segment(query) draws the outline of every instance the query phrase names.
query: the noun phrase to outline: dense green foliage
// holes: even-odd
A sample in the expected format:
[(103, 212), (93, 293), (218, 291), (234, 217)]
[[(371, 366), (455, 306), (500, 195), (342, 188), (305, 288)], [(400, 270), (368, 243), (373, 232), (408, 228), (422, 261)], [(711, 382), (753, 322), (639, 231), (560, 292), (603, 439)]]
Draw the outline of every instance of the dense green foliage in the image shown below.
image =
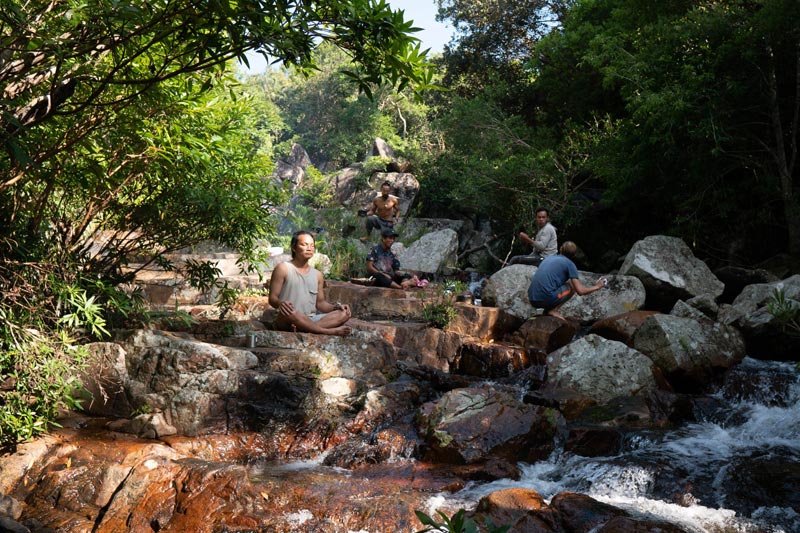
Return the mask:
[[(608, 237), (628, 243), (650, 233), (671, 233), (681, 236), (704, 255), (748, 264), (782, 250), (800, 253), (800, 210), (795, 190), (800, 87), (800, 28), (797, 24), (800, 6), (791, 0), (664, 2), (641, 0), (587, 0), (528, 4), (525, 18), (518, 16), (520, 6), (494, 1), (477, 3), (440, 0), (440, 15), (456, 23), (460, 32), (445, 55), (446, 83), (471, 102), (487, 101), (506, 122), (516, 117), (529, 131), (522, 137), (535, 155), (553, 154), (551, 171), (531, 171), (526, 187), (533, 202), (553, 205), (558, 222), (576, 221), (574, 209), (582, 202), (561, 202), (542, 193), (542, 178), (556, 181), (571, 199), (601, 199), (601, 218), (589, 219), (593, 228), (605, 227), (584, 245), (599, 253), (610, 243), (595, 243)], [(509, 152), (471, 150), (473, 167), (462, 168), (461, 188), (451, 186), (460, 200), (460, 190), (484, 187), (486, 171), (495, 162), (493, 180), (505, 184), (507, 176), (520, 185), (506, 166)], [(458, 123), (462, 130), (488, 129), (490, 119), (478, 115)], [(450, 151), (438, 158), (435, 169), (454, 168)], [(506, 38), (514, 38), (514, 54), (498, 54)], [(546, 16), (558, 16), (558, 25), (548, 26)], [(515, 205), (506, 216), (520, 211)]]
[[(255, 259), (260, 240), (274, 230), (274, 208), (286, 198), (268, 179), (274, 143), (285, 127), (270, 103), (242, 96), (226, 71), (229, 61), (253, 49), (302, 71), (313, 67), (313, 51), (324, 40), (344, 49), (353, 62), (345, 75), (363, 92), (370, 93), (379, 83), (414, 91), (430, 84), (431, 72), (406, 20), (381, 0), (326, 0), (317, 2), (215, 1), (50, 2), (9, 0), (0, 6), (0, 140), (4, 149), (0, 158), (0, 396), (0, 441), (9, 442), (44, 431), (60, 406), (70, 404), (71, 374), (83, 359), (74, 345), (105, 335), (107, 320), (126, 320), (136, 313), (135, 299), (120, 290), (140, 267), (154, 261), (168, 267), (164, 254), (210, 239), (239, 250), (245, 259)], [(187, 265), (184, 272), (203, 284), (215, 283), (211, 265)], [(230, 291), (222, 287), (222, 298), (229, 300)]]
[(348, 73), (353, 67), (351, 60), (341, 49), (323, 43), (312, 58), (319, 67), (311, 72), (292, 68), (270, 69), (261, 74), (250, 76), (246, 81), (247, 91), (274, 106), (285, 128), (276, 137), (276, 155), (286, 155), (294, 143), (300, 144), (308, 153), (317, 167), (337, 169), (363, 159), (376, 137), (381, 137), (397, 150), (404, 151), (421, 144), (428, 131), (427, 107), (417, 101), (410, 89), (397, 92), (388, 87), (377, 87), (367, 96), (352, 83)]

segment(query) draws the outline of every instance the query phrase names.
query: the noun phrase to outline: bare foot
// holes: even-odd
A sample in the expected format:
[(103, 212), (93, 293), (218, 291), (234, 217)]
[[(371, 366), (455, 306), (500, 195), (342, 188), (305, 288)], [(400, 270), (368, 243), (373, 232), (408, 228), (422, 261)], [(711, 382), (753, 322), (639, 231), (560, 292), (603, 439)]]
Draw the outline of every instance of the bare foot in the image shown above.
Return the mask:
[(565, 322), (567, 322), (567, 320), (559, 313), (553, 310), (548, 310), (550, 311), (545, 311), (545, 315), (554, 317), (555, 318), (559, 319)]
[(333, 335), (344, 336), (348, 336), (350, 335), (352, 331), (350, 327), (348, 326), (340, 326), (335, 328), (331, 328), (331, 329), (329, 334)]

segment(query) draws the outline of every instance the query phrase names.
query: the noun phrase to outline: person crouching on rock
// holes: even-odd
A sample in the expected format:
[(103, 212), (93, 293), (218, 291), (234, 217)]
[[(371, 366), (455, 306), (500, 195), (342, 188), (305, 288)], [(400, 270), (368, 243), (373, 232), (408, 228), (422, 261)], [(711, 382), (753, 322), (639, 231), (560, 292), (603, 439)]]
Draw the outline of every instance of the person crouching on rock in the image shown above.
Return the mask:
[(370, 250), (367, 256), (367, 273), (375, 279), (375, 285), (379, 287), (401, 289), (408, 289), (417, 285), (418, 279), (408, 274), (401, 274), (397, 272), (400, 268), (400, 263), (398, 259), (391, 249), (398, 235), (392, 228), (384, 228), (381, 233), (381, 242)]
[(270, 281), (269, 304), (279, 311), (273, 325), (280, 330), (344, 336), (351, 334), (351, 328), (344, 325), (351, 317), (351, 310), (347, 304), (326, 302), (324, 295), (324, 281), (322, 273), (308, 264), (315, 252), (315, 243), (313, 235), (306, 231), (298, 231), (293, 234), (291, 241), (291, 261), (278, 264), (274, 270)]
[(536, 308), (543, 308), (545, 314), (564, 320), (566, 319), (557, 311), (575, 294), (583, 296), (599, 290), (607, 285), (606, 278), (600, 278), (592, 287), (586, 287), (581, 284), (577, 268), (572, 260), (577, 250), (577, 246), (572, 241), (565, 241), (559, 250), (559, 255), (554, 255), (544, 258), (532, 278), (528, 291), (528, 298), (532, 306)]

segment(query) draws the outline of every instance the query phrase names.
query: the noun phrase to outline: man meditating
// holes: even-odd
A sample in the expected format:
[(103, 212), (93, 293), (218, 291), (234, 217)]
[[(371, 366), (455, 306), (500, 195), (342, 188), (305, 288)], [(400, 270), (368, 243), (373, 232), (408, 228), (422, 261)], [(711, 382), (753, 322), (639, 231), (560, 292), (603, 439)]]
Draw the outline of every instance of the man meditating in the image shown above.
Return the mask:
[(315, 252), (315, 243), (313, 235), (306, 231), (299, 231), (293, 234), (291, 242), (291, 261), (278, 264), (274, 270), (270, 281), (269, 304), (279, 311), (273, 325), (280, 330), (344, 336), (351, 334), (351, 328), (344, 325), (351, 317), (351, 310), (347, 304), (326, 302), (324, 295), (324, 281), (322, 273), (312, 267), (309, 263)]

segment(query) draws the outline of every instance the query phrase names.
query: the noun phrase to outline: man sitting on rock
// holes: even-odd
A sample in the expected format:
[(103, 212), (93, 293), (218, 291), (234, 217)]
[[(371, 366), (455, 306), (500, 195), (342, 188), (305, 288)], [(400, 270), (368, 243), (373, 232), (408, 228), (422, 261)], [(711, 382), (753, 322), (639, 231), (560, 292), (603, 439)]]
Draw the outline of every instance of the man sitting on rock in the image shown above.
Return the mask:
[(375, 279), (375, 285), (379, 287), (401, 289), (408, 289), (416, 285), (417, 281), (416, 277), (406, 273), (402, 274), (397, 271), (400, 269), (400, 263), (396, 256), (391, 249), (398, 235), (392, 228), (384, 228), (381, 233), (381, 243), (373, 247), (367, 255), (367, 273)]
[(293, 234), (291, 242), (291, 261), (278, 264), (274, 270), (270, 281), (269, 302), (278, 312), (274, 324), (275, 328), (281, 330), (345, 336), (351, 334), (351, 328), (344, 325), (351, 317), (351, 310), (347, 304), (326, 302), (324, 295), (324, 280), (322, 274), (308, 263), (315, 253), (315, 243), (313, 235), (306, 231), (299, 231)]
[(554, 255), (558, 252), (556, 228), (549, 222), (549, 212), (545, 207), (541, 207), (536, 210), (536, 222), (538, 229), (534, 240), (525, 232), (520, 231), (519, 236), (522, 242), (532, 247), (533, 251), (528, 255), (515, 256), (510, 259), (507, 265), (520, 264), (538, 266), (544, 258)]
[(400, 211), (399, 206), (399, 199), (395, 196), (390, 194), (391, 190), (391, 184), (386, 180), (381, 186), (381, 193), (372, 202), (366, 212), (367, 219), (365, 224), (366, 230), (366, 236), (361, 238), (362, 242), (367, 242), (370, 238), (372, 229), (378, 229), (382, 231), (386, 229), (393, 229), (399, 218)]
[(580, 283), (578, 269), (572, 260), (577, 251), (577, 246), (572, 241), (565, 241), (559, 250), (560, 254), (547, 257), (543, 260), (532, 278), (528, 291), (528, 298), (532, 306), (536, 308), (544, 308), (544, 314), (566, 320), (557, 310), (575, 294), (583, 296), (599, 290), (607, 285), (607, 280), (603, 278), (598, 279), (597, 284), (587, 288)]

